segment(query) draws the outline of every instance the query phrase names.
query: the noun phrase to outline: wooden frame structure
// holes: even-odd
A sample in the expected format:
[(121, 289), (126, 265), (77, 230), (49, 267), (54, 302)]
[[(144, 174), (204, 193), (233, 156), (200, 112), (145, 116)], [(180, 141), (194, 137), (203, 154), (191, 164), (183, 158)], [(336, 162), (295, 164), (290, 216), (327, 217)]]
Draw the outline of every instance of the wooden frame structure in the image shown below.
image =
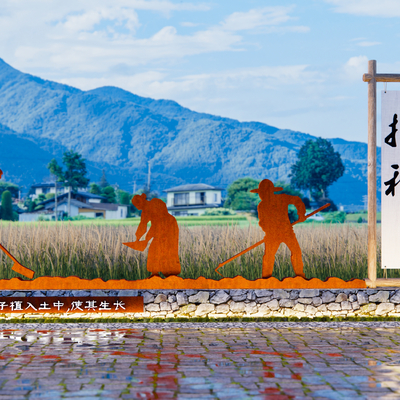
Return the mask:
[(376, 60), (369, 60), (368, 65), (368, 73), (363, 75), (363, 81), (368, 83), (368, 279), (366, 279), (367, 286), (372, 288), (381, 287), (400, 286), (400, 279), (377, 279), (377, 253), (376, 255), (377, 243), (376, 227), (377, 203), (376, 193), (377, 185), (376, 162), (376, 122), (377, 118), (376, 85), (377, 82), (400, 82), (400, 74), (378, 74), (376, 71)]

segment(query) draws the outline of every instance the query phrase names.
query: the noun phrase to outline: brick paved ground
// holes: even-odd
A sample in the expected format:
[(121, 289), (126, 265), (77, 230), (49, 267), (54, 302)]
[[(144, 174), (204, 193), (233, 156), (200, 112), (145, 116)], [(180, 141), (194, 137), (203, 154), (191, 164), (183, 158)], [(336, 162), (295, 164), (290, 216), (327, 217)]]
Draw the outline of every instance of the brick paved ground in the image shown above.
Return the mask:
[(400, 337), (398, 325), (356, 324), (261, 324), (219, 324), (215, 325), (175, 324), (160, 324), (112, 326), (44, 325), (0, 325), (0, 399), (47, 399), (54, 400), (64, 398), (95, 399), (167, 399), (171, 398), (186, 399), (364, 399), (400, 399)]

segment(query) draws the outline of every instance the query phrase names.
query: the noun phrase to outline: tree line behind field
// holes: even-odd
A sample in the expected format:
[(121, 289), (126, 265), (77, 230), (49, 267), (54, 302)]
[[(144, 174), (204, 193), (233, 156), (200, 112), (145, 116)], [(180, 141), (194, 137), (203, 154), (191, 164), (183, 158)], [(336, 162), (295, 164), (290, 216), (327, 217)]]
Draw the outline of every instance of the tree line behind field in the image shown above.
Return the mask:
[[(274, 183), (276, 187), (284, 188), (280, 193), (301, 197), (307, 208), (310, 208), (310, 201), (315, 201), (319, 206), (328, 202), (332, 204), (326, 211), (337, 211), (336, 207), (328, 197), (329, 193), (328, 189), (330, 185), (339, 179), (344, 174), (344, 167), (339, 153), (334, 151), (332, 144), (325, 139), (319, 138), (315, 140), (309, 140), (300, 148), (297, 161), (291, 166), (290, 182), (278, 181)], [(102, 202), (107, 203), (117, 203), (128, 205), (128, 217), (139, 213), (131, 203), (131, 199), (135, 195), (108, 184), (104, 169), (99, 183), (90, 183), (86, 176), (87, 172), (84, 158), (76, 152), (69, 150), (63, 154), (63, 165), (59, 165), (55, 159), (51, 160), (47, 167), (60, 186), (70, 187), (72, 191), (77, 191), (81, 187), (90, 187), (89, 192), (103, 197)], [(257, 216), (257, 207), (260, 201), (258, 194), (249, 191), (258, 187), (260, 181), (250, 177), (237, 179), (227, 187), (227, 196), (224, 206), (224, 210), (216, 209), (213, 213), (222, 214), (226, 209), (251, 212)], [(17, 185), (6, 182), (0, 182), (0, 191), (1, 199), (0, 218), (4, 220), (18, 220), (18, 215), (16, 207), (12, 205), (12, 197), (17, 198), (19, 190)], [(32, 200), (29, 195), (34, 193), (30, 190), (24, 204), (25, 208), (29, 213), (44, 208), (39, 203), (54, 197), (54, 193), (40, 194), (36, 200)], [(145, 187), (134, 194), (146, 193), (148, 200), (159, 195), (155, 192), (150, 192), (150, 188)], [(297, 213), (294, 206), (289, 206), (289, 216), (292, 221), (297, 220)], [(301, 191), (305, 191), (306, 195)]]

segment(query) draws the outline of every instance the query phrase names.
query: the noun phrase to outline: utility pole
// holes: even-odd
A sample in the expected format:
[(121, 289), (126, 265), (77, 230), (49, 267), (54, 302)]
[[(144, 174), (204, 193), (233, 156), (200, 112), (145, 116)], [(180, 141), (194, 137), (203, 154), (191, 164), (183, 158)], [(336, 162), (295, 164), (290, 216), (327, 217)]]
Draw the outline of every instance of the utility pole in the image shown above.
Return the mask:
[(58, 220), (57, 211), (58, 211), (57, 208), (57, 204), (58, 206), (57, 201), (57, 177), (55, 177), (55, 219), (56, 223)]
[(148, 161), (148, 184), (147, 182), (148, 191), (150, 194), (150, 190), (151, 176), (151, 170), (150, 161)]

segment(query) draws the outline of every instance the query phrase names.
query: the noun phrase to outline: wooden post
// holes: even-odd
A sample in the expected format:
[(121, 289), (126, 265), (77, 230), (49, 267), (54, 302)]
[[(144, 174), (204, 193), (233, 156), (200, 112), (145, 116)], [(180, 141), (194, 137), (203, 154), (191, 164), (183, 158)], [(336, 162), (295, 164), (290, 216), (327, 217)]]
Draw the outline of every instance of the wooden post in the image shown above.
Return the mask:
[(389, 282), (382, 282), (382, 279), (377, 280), (377, 271), (376, 267), (377, 261), (376, 251), (377, 247), (376, 230), (376, 204), (376, 185), (377, 181), (376, 174), (376, 82), (400, 82), (400, 74), (377, 74), (376, 69), (376, 60), (369, 60), (368, 65), (368, 73), (363, 75), (363, 81), (368, 83), (368, 275), (367, 286), (374, 288), (378, 286), (388, 286), (390, 281), (390, 285), (395, 286), (400, 286), (400, 280), (387, 280)]
[(376, 266), (377, 261), (376, 252), (377, 247), (376, 232), (376, 210), (377, 206), (376, 191), (377, 187), (376, 170), (376, 77), (376, 61), (371, 59), (368, 63), (368, 73), (371, 77), (368, 83), (368, 277), (374, 287), (377, 275)]

